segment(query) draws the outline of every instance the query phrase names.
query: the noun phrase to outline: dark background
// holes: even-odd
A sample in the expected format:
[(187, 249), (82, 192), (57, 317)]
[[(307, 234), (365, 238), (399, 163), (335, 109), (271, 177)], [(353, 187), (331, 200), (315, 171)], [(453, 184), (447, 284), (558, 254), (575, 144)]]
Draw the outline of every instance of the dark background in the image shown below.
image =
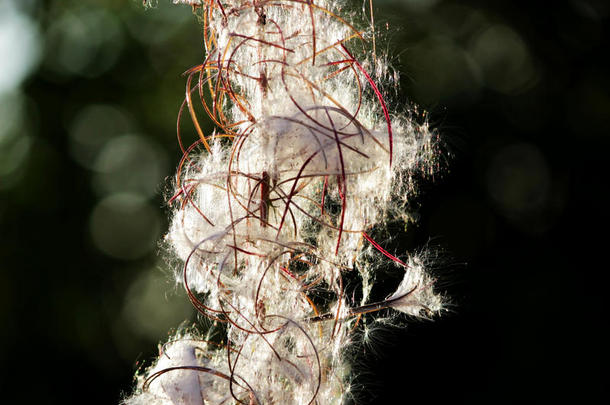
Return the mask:
[[(531, 399), (544, 404), (561, 400), (599, 404), (607, 394), (607, 312), (603, 311), (606, 272), (607, 210), (606, 173), (610, 124), (610, 77), (607, 59), (609, 6), (603, 0), (522, 1), (377, 0), (375, 17), (392, 65), (401, 72), (401, 93), (393, 97), (396, 104), (416, 103), (428, 111), (447, 148), (447, 167), (434, 183), (423, 184), (418, 224), (397, 249), (431, 248), (439, 253), (438, 273), (453, 304), (451, 312), (434, 322), (415, 322), (404, 330), (382, 329), (373, 334), (374, 343), (353, 359), (357, 365), (360, 403), (520, 403)], [(157, 245), (167, 226), (162, 194), (180, 156), (175, 136), (175, 118), (184, 93), (183, 71), (202, 62), (201, 29), (187, 7), (172, 6), (165, 0), (146, 12), (137, 0), (59, 1), (10, 0), (0, 3), (0, 337), (0, 360), (5, 377), (0, 379), (2, 399), (18, 403), (59, 403), (116, 404), (131, 388), (134, 370), (151, 359), (159, 342), (184, 319), (195, 319), (185, 296), (173, 286)]]

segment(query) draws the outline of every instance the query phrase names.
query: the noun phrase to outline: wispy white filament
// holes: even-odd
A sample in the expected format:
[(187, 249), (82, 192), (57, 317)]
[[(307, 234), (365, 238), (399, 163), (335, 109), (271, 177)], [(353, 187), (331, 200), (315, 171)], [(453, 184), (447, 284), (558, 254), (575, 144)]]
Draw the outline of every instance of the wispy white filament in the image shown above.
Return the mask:
[[(383, 60), (361, 55), (367, 48), (368, 30), (350, 23), (341, 3), (325, 0), (236, 1), (182, 1), (175, 2), (191, 4), (202, 20), (207, 57), (203, 64), (190, 70), (183, 112), (187, 111), (199, 129), (193, 101), (199, 99), (220, 130), (207, 136), (197, 129), (201, 140), (186, 152), (176, 179), (172, 221), (166, 240), (185, 267), (175, 273), (198, 311), (216, 321), (227, 336), (224, 345), (216, 346), (193, 334), (178, 335), (165, 349), (154, 366), (139, 376), (137, 392), (124, 403), (175, 404), (211, 403), (280, 404), (341, 404), (349, 392), (350, 372), (343, 354), (362, 315), (387, 307), (414, 316), (428, 317), (442, 309), (442, 299), (433, 291), (433, 281), (415, 255), (405, 264), (380, 247), (368, 234), (390, 221), (406, 220), (413, 173), (433, 171), (435, 138), (426, 123), (417, 123), (408, 116), (393, 114), (366, 66), (382, 72), (385, 68)], [(374, 287), (375, 260), (383, 258), (401, 264), (405, 278), (385, 301), (373, 304), (367, 302)], [(347, 273), (358, 275), (361, 290), (359, 303), (347, 291), (343, 279)]]

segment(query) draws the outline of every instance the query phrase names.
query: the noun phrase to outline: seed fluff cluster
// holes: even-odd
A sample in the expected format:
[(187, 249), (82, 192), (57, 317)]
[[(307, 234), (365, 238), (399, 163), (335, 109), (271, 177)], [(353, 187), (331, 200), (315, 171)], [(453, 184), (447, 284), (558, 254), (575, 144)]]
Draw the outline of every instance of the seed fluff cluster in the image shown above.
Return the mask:
[[(171, 226), (165, 240), (183, 264), (176, 275), (199, 314), (213, 321), (221, 340), (184, 329), (162, 346), (158, 361), (138, 375), (135, 393), (124, 400), (124, 404), (342, 404), (350, 393), (350, 369), (345, 353), (363, 319), (388, 310), (428, 318), (442, 310), (442, 297), (433, 290), (434, 279), (426, 272), (425, 260), (414, 254), (402, 260), (386, 251), (371, 235), (389, 222), (408, 221), (408, 200), (413, 194), (413, 176), (434, 172), (437, 162), (436, 137), (426, 123), (418, 123), (410, 114), (397, 114), (389, 108), (378, 85), (388, 68), (370, 49), (374, 39), (374, 29), (337, 0), (183, 0), (174, 2), (190, 4), (202, 23), (206, 59), (187, 71), (186, 95), (179, 117), (190, 115), (199, 139), (184, 150), (173, 185)], [(394, 292), (379, 302), (371, 299), (380, 260), (392, 265), (402, 277)], [(195, 107), (204, 109), (218, 130), (206, 136), (200, 127)]]

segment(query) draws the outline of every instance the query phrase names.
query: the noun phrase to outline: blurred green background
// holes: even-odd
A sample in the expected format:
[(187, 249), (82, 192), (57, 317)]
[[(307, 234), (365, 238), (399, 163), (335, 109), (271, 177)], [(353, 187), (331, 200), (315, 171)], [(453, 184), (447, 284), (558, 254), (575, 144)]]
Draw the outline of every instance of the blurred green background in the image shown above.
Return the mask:
[[(399, 248), (431, 247), (441, 252), (443, 284), (455, 302), (454, 312), (435, 323), (417, 323), (406, 330), (381, 330), (375, 336), (377, 347), (368, 347), (355, 360), (367, 389), (359, 394), (360, 404), (416, 401), (464, 403), (516, 403), (528, 398), (542, 402), (570, 398), (594, 404), (609, 392), (601, 370), (609, 334), (603, 329), (604, 257), (608, 199), (605, 191), (610, 127), (610, 72), (607, 58), (609, 5), (604, 0), (526, 1), (375, 0), (375, 18), (391, 63), (400, 73), (401, 92), (392, 98), (399, 106), (414, 102), (430, 112), (431, 124), (440, 131), (450, 153), (447, 170), (434, 183), (423, 186), (419, 224)], [(163, 195), (180, 156), (175, 136), (176, 115), (184, 94), (183, 71), (202, 62), (201, 29), (187, 6), (173, 6), (164, 0), (148, 11), (136, 0), (1, 0), (0, 5), (0, 334), (0, 360), (6, 376), (0, 379), (2, 397), (13, 402), (113, 404), (130, 391), (133, 372), (155, 354), (157, 343), (185, 319), (196, 319), (187, 299), (171, 282), (172, 269), (157, 252), (167, 224)], [(184, 133), (195, 138), (187, 122)]]

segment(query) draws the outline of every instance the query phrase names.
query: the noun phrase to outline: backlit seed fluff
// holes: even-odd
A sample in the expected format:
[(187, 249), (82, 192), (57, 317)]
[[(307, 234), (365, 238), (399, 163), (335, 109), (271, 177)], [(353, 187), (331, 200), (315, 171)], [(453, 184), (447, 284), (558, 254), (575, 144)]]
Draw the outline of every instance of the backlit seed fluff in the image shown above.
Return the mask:
[[(344, 350), (354, 341), (354, 331), (380, 310), (428, 318), (443, 309), (443, 299), (434, 291), (434, 280), (416, 254), (403, 262), (380, 246), (371, 235), (391, 222), (409, 221), (408, 203), (414, 192), (414, 176), (427, 175), (437, 169), (437, 135), (413, 112), (401, 114), (385, 102), (382, 79), (388, 69), (384, 60), (370, 51), (374, 30), (341, 1), (266, 0), (174, 0), (192, 6), (203, 28), (204, 63), (187, 70), (186, 98), (179, 117), (192, 119), (199, 140), (185, 150), (173, 184), (171, 226), (164, 240), (183, 265), (175, 273), (198, 312), (214, 321), (219, 338), (184, 329), (162, 346), (157, 362), (137, 376), (136, 390), (124, 404), (341, 404), (350, 393), (351, 372)], [(379, 302), (371, 302), (380, 261), (397, 268), (403, 278), (392, 295)], [(213, 134), (204, 134), (197, 118), (204, 110), (218, 127)]]

